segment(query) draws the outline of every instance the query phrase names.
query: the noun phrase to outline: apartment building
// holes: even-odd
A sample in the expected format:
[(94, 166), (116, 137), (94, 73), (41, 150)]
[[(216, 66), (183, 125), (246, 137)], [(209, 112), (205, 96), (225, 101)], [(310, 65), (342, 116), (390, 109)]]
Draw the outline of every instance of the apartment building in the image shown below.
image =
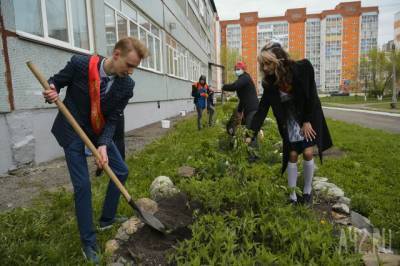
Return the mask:
[(278, 40), (294, 59), (308, 58), (314, 66), (316, 83), (319, 91), (325, 93), (333, 92), (348, 88), (349, 84), (358, 80), (361, 73), (359, 66), (360, 58), (368, 53), (372, 48), (377, 48), (378, 22), (379, 11), (377, 6), (361, 7), (361, 1), (350, 2), (340, 3), (332, 10), (326, 10), (316, 14), (307, 14), (306, 8), (288, 9), (283, 16), (271, 17), (259, 17), (257, 12), (240, 13), (240, 18), (236, 20), (230, 20), (220, 21), (221, 37), (221, 45), (233, 49), (238, 49), (248, 66), (248, 70), (260, 89), (261, 79), (256, 58), (259, 50), (267, 40)]

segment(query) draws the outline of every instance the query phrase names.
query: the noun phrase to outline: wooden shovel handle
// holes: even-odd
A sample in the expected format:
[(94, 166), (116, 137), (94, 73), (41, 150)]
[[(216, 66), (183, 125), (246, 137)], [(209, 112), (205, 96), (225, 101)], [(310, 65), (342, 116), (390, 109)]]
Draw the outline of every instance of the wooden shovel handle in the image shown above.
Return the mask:
[[(99, 153), (96, 148), (86, 134), (82, 129), (75, 119), (64, 104), (59, 99), (55, 101), (55, 103), (60, 111), (65, 117), (70, 124), (81, 139), (99, 161), (101, 161), (101, 157)], [(117, 177), (107, 163), (102, 167), (106, 173), (111, 179), (115, 184), (121, 192), (127, 201), (130, 202), (132, 199), (130, 195), (124, 186)], [(50, 86), (46, 79), (43, 75), (31, 61), (28, 61), (26, 64), (36, 78), (40, 83), (45, 90), (51, 90)]]

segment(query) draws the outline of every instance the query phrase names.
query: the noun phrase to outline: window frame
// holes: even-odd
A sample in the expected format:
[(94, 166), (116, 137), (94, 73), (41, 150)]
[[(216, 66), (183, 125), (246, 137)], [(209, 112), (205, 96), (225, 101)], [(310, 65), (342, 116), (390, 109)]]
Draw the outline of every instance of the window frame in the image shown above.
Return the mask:
[[(166, 63), (167, 63), (166, 75), (175, 78), (187, 81), (195, 82), (201, 73), (201, 66), (202, 62), (188, 50), (170, 35), (166, 35), (166, 40), (165, 44), (167, 53)], [(180, 69), (183, 70), (181, 77), (179, 74)]]
[[(150, 34), (153, 40), (153, 51), (148, 50), (152, 55), (153, 64), (154, 68), (149, 67), (149, 63), (150, 57), (142, 60), (138, 68), (161, 74), (163, 74), (163, 66), (162, 35), (162, 31), (160, 27), (154, 23), (146, 16), (126, 1), (121, 0), (120, 3), (124, 2), (127, 5), (136, 11), (137, 17), (136, 21), (131, 18), (120, 10), (116, 9), (113, 5), (109, 4), (107, 1), (104, 1), (104, 5), (108, 7), (114, 11), (114, 15), (116, 36), (116, 41), (119, 41), (119, 36), (117, 18), (119, 16), (123, 18), (126, 22), (127, 36), (131, 36), (131, 23), (137, 26), (138, 32), (137, 30), (138, 35), (137, 38), (141, 41), (141, 30), (145, 31), (145, 38), (146, 40), (145, 45), (148, 49), (148, 35)], [(160, 60), (159, 71), (157, 68), (158, 65), (155, 51), (156, 51), (156, 39), (160, 42), (159, 53)], [(150, 28), (149, 30), (139, 24), (139, 16), (143, 17), (143, 18), (149, 22)], [(154, 26), (158, 31), (158, 36), (151, 31)], [(143, 65), (147, 61), (147, 66)]]
[(72, 12), (73, 12), (72, 7), (71, 0), (65, 0), (66, 13), (68, 38), (68, 42), (63, 41), (50, 37), (49, 38), (46, 4), (46, 0), (40, 0), (40, 5), (42, 24), (43, 33), (43, 37), (30, 33), (17, 29), (16, 30), (17, 35), (24, 38), (36, 41), (42, 43), (51, 45), (86, 54), (94, 52), (94, 43), (93, 26), (91, 4), (91, 0), (85, 0), (86, 10), (86, 15), (88, 31), (89, 49), (80, 48), (74, 45), (74, 28)]

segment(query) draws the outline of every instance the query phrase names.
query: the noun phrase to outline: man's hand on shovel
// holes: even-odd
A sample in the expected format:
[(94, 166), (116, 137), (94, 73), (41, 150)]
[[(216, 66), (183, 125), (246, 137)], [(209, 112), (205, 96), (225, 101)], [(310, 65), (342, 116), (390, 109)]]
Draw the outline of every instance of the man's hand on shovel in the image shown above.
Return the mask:
[(48, 103), (53, 103), (58, 100), (58, 93), (53, 83), (49, 85), (51, 89), (52, 90), (44, 90), (42, 93), (44, 97)]
[(103, 166), (106, 164), (108, 164), (108, 160), (107, 149), (106, 145), (101, 145), (103, 146), (99, 146), (97, 149), (101, 157), (101, 161), (96, 158), (96, 163), (98, 167), (98, 168), (103, 169)]

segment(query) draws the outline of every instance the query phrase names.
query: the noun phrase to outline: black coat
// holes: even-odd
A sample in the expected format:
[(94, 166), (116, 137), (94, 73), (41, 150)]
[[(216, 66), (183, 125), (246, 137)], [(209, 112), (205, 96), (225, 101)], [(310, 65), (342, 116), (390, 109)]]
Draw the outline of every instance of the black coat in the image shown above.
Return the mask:
[[(319, 98), (317, 93), (314, 75), (314, 70), (312, 64), (306, 59), (295, 62), (291, 67), (293, 78), (292, 82), (293, 94), (293, 100), (295, 107), (295, 116), (301, 127), (304, 122), (310, 122), (316, 133), (316, 144), (318, 148), (320, 159), (322, 163), (322, 152), (332, 146), (332, 141), (324, 116)], [(271, 83), (267, 84), (264, 80), (263, 83), (264, 92), (258, 110), (253, 119), (251, 128), (256, 134), (260, 130), (271, 106), (274, 115), (277, 121), (279, 132), (282, 138), (283, 142), (282, 174), (285, 171), (289, 160), (289, 138), (286, 123), (286, 110), (282, 105), (278, 86)]]
[(243, 74), (239, 76), (235, 82), (231, 84), (225, 84), (222, 88), (222, 90), (229, 91), (236, 91), (239, 101), (238, 111), (241, 112), (243, 111), (245, 116), (249, 113), (258, 109), (259, 100), (258, 99), (256, 89), (252, 79), (248, 73), (244, 72)]

